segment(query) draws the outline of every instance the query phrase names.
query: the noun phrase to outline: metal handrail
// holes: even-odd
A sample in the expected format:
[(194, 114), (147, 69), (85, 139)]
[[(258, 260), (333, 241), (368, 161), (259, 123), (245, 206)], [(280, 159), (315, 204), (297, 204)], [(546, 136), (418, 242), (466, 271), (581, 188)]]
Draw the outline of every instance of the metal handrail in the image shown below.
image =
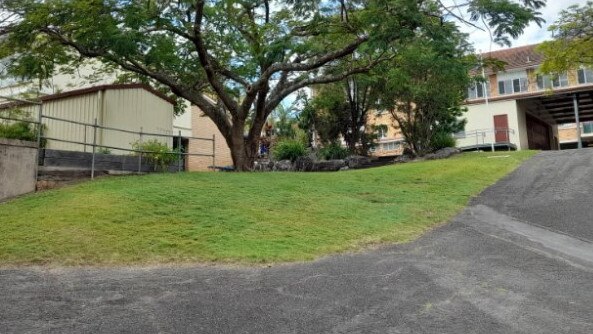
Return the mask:
[[(43, 115), (42, 118), (66, 122), (69, 123), (81, 125), (85, 126), (96, 127), (100, 129), (104, 129), (108, 130), (140, 135), (147, 136), (171, 137), (177, 137), (172, 134), (163, 134), (155, 133), (141, 132), (130, 130), (104, 126), (100, 125), (95, 125), (95, 124), (76, 121), (69, 120), (52, 116)], [(184, 138), (200, 140), (210, 141), (214, 140), (211, 138), (186, 136), (185, 136)]]
[(515, 134), (515, 130), (511, 128), (491, 128), (487, 129), (480, 129), (468, 131), (466, 131), (462, 133), (457, 133), (453, 135), (457, 139), (463, 139), (469, 137), (478, 136), (479, 134), (483, 136), (488, 133), (492, 133), (494, 134), (502, 132), (502, 133)]
[[(95, 144), (96, 147), (106, 148), (111, 149), (139, 153), (157, 153), (159, 152), (153, 151), (139, 150), (116, 147), (112, 146)], [(76, 144), (81, 145), (92, 146), (92, 144), (74, 141), (43, 136), (42, 135), (42, 139), (50, 140), (55, 141)], [(199, 156), (212, 157), (215, 155), (210, 154), (188, 153), (184, 152), (170, 151), (169, 153), (171, 154), (187, 156)]]

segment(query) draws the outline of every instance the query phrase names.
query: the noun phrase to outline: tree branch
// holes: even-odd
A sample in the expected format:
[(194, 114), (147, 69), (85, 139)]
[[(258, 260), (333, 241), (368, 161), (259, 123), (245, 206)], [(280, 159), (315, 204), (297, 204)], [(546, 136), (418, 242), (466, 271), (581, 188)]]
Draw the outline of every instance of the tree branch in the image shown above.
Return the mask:
[(221, 81), (217, 77), (215, 69), (211, 62), (211, 58), (209, 55), (202, 37), (202, 25), (203, 13), (205, 2), (204, 0), (196, 0), (196, 6), (194, 28), (194, 35), (195, 39), (194, 42), (201, 64), (205, 71), (209, 82), (227, 109), (236, 116), (239, 109), (239, 106), (236, 101), (231, 98), (227, 93)]
[(317, 77), (298, 80), (284, 86), (286, 87), (276, 86), (276, 87), (270, 96), (266, 105), (266, 111), (271, 110), (275, 107), (286, 97), (292, 93), (302, 88), (317, 84), (321, 84), (334, 82), (342, 80), (354, 74), (363, 73), (368, 72), (377, 62), (373, 62), (367, 66), (355, 68), (338, 74), (332, 74), (322, 75)]

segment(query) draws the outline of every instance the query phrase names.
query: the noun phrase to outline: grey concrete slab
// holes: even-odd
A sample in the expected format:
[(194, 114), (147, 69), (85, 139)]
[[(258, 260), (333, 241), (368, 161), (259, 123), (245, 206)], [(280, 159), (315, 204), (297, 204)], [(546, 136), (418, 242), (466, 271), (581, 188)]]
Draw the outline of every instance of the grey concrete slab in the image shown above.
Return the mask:
[[(592, 151), (542, 153), (504, 180), (486, 191), (449, 224), (428, 233), (417, 241), (359, 253), (328, 257), (311, 263), (281, 265), (267, 268), (184, 267), (180, 268), (68, 268), (62, 269), (32, 268), (0, 270), (0, 333), (80, 333), (87, 332), (110, 333), (593, 333), (593, 264), (591, 260), (591, 244), (582, 234), (592, 229), (565, 219), (576, 218), (582, 225), (593, 220), (593, 214), (585, 207), (577, 214), (560, 219), (521, 215), (520, 206), (514, 202), (531, 203), (534, 195), (545, 201), (540, 207), (563, 205), (565, 201), (556, 198), (580, 198), (580, 194), (590, 191), (583, 177), (578, 187), (562, 187), (559, 196), (546, 195), (555, 189), (540, 183), (550, 177), (547, 163), (560, 164), (556, 159), (568, 159), (561, 164), (586, 164)], [(593, 165), (564, 167), (565, 171), (590, 173)]]

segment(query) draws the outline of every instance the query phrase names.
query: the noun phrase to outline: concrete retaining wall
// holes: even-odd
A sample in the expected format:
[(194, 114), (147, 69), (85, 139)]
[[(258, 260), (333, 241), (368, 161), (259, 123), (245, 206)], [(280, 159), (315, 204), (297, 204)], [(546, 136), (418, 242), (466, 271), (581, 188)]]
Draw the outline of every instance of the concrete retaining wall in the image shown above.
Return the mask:
[(35, 148), (36, 143), (32, 142), (8, 139), (0, 138), (0, 201), (16, 196), (35, 191), (36, 183), (35, 169), (37, 149)]

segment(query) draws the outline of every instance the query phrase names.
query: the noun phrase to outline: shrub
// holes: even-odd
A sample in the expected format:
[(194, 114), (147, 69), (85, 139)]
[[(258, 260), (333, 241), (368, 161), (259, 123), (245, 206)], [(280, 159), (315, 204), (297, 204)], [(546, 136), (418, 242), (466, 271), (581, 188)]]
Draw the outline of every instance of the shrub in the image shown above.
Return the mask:
[(278, 142), (274, 145), (273, 152), (275, 159), (280, 160), (290, 160), (294, 162), (296, 159), (306, 154), (306, 148), (302, 141), (291, 139), (283, 140)]
[(36, 141), (37, 133), (36, 135), (35, 130), (31, 124), (24, 122), (18, 121), (20, 122), (16, 122), (9, 124), (0, 124), (0, 137), (4, 138), (13, 139), (25, 140), (30, 141)]
[(110, 154), (112, 153), (111, 149), (103, 147), (100, 147), (96, 149), (96, 153), (103, 154)]
[[(30, 120), (30, 114), (18, 109), (13, 110), (9, 110), (6, 116), (10, 118), (18, 119), (22, 119), (24, 121), (16, 121), (6, 120), (0, 119), (0, 138), (16, 139), (37, 142), (37, 126), (32, 123), (26, 122), (26, 120)], [(42, 141), (42, 146), (44, 146), (44, 141)], [(42, 127), (42, 132), (44, 129)]]
[(134, 150), (143, 151), (141, 152), (136, 152), (136, 155), (141, 154), (149, 160), (153, 165), (155, 172), (159, 167), (163, 171), (172, 163), (178, 159), (179, 150), (171, 150), (167, 145), (162, 143), (155, 139), (142, 142), (139, 141), (132, 143), (132, 147)]
[(431, 139), (431, 147), (433, 151), (437, 151), (444, 148), (450, 147), (454, 147), (456, 146), (456, 142), (454, 137), (450, 134), (445, 132), (437, 132)]
[(338, 159), (344, 159), (350, 155), (350, 151), (346, 148), (342, 146), (338, 143), (334, 142), (322, 148), (318, 152), (318, 154), (321, 159), (329, 160)]

